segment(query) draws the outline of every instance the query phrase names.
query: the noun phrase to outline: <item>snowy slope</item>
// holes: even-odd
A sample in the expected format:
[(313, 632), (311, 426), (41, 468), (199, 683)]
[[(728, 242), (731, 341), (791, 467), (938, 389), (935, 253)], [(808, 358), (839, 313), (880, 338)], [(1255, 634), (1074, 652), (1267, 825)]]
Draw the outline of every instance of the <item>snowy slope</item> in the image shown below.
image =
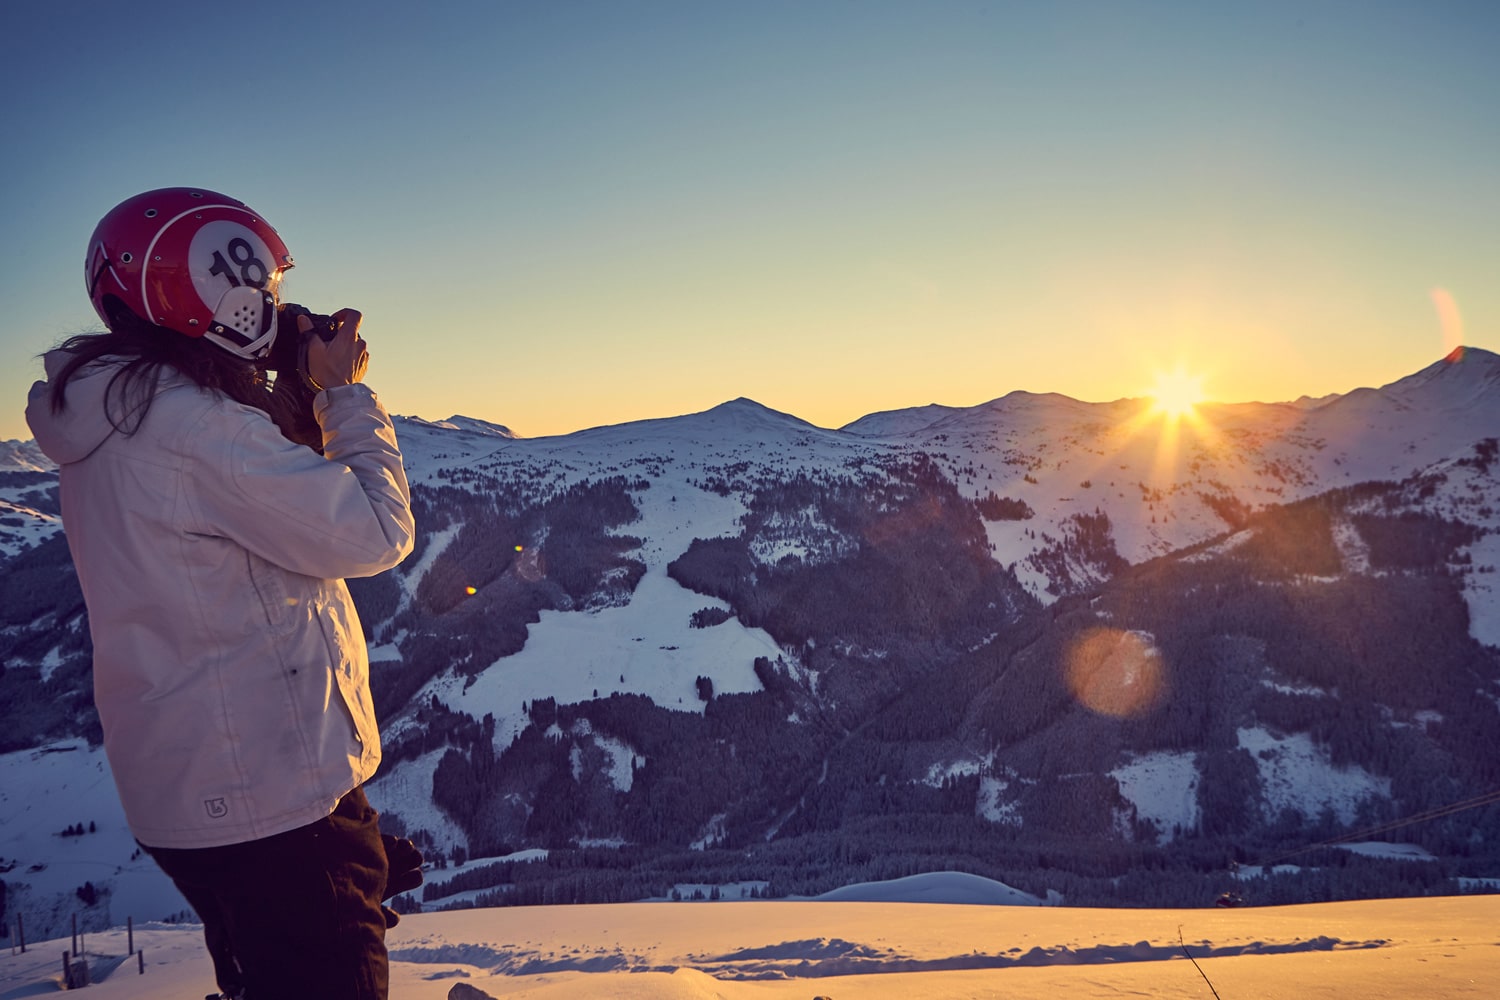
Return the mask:
[(1479, 440), (1500, 433), (1500, 356), (1479, 349), (1460, 348), (1441, 361), (1379, 389), (1359, 389), (1309, 413), (1301, 432), (1321, 445), (1311, 466), (1328, 486), (1379, 479), (1398, 480)]
[[(82, 909), (75, 891), (89, 881), (105, 894), (92, 919), (121, 924), (128, 915), (145, 920), (161, 920), (188, 910), (188, 904), (156, 865), (139, 851), (125, 820), (103, 749), (89, 747), (84, 740), (68, 740), (37, 749), (0, 755), (0, 871), (6, 884), (8, 911), (23, 913), (34, 934), (52, 933), (65, 927), (70, 914)], [(76, 836), (62, 835), (75, 826), (86, 831)]]
[(0, 443), (0, 472), (49, 472), (56, 470), (56, 465), (44, 455), (34, 441), (7, 440)]
[(54, 503), (48, 492), (54, 481), (56, 465), (42, 453), (34, 441), (0, 441), (0, 560), (43, 542), (61, 530), (61, 523)]

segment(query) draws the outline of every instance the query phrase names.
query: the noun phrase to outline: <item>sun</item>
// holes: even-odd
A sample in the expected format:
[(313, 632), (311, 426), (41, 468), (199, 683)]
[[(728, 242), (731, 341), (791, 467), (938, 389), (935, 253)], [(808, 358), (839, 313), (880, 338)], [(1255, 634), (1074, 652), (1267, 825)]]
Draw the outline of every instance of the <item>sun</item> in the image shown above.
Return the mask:
[(1154, 410), (1171, 419), (1179, 419), (1194, 416), (1196, 406), (1205, 400), (1201, 377), (1186, 373), (1179, 367), (1173, 371), (1158, 373), (1150, 395), (1154, 403)]

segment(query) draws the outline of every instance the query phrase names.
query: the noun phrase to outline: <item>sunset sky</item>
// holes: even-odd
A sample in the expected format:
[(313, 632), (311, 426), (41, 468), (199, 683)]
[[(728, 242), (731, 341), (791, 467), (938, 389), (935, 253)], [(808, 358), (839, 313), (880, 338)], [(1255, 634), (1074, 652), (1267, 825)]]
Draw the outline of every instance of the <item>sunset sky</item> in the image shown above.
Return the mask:
[(82, 287), (84, 247), (97, 219), (123, 198), (157, 186), (200, 185), (244, 199), (276, 226), (298, 260), (284, 294), (319, 311), (360, 307), (373, 357), (369, 379), (393, 412), (438, 419), (462, 412), (535, 436), (704, 409), (740, 395), (829, 427), (874, 411), (926, 404), (974, 405), (1018, 388), (1097, 401), (1147, 394), (1164, 372), (1185, 372), (1214, 399), (1274, 401), (1386, 383), (1434, 362), (1458, 342), (1500, 351), (1500, 4), (1485, 2), (882, 2), (878, 0), (343, 3), (269, 6), (59, 1), (9, 5), (0, 39), (0, 211), (6, 243), (0, 277), (0, 439), (31, 437), (20, 413), (42, 349), (97, 324)]

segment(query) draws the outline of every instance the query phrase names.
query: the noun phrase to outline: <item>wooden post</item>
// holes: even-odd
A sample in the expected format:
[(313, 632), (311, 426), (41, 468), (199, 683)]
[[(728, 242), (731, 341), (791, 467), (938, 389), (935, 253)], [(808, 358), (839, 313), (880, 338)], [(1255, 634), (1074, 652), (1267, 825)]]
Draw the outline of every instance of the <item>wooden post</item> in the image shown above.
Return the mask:
[(137, 974), (144, 974), (145, 969), (144, 966), (144, 952), (143, 949), (137, 952), (139, 973)]
[(76, 954), (78, 950), (78, 937), (77, 916), (76, 911), (72, 916), (72, 952)]
[(63, 956), (64, 976), (64, 988), (70, 990), (83, 987), (90, 984), (89, 970), (86, 959), (65, 951)]
[(127, 956), (134, 954), (133, 939), (133, 917), (127, 916), (127, 939), (128, 947)]

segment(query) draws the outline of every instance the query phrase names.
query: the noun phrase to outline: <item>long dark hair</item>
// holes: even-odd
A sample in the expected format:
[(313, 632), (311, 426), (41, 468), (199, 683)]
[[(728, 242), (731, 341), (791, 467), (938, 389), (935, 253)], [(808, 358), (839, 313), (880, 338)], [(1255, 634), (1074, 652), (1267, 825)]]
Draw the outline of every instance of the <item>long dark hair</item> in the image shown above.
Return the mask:
[(117, 431), (128, 436), (138, 431), (166, 375), (178, 373), (201, 387), (267, 413), (288, 438), (307, 444), (298, 428), (305, 428), (306, 415), (297, 411), (301, 401), (288, 392), (273, 392), (265, 373), (252, 362), (233, 355), (203, 338), (189, 337), (145, 321), (122, 309), (114, 312), (109, 332), (74, 335), (59, 346), (71, 356), (50, 383), (50, 404), (54, 414), (65, 410), (67, 385), (83, 368), (107, 358), (114, 369), (103, 397), (107, 419)]

